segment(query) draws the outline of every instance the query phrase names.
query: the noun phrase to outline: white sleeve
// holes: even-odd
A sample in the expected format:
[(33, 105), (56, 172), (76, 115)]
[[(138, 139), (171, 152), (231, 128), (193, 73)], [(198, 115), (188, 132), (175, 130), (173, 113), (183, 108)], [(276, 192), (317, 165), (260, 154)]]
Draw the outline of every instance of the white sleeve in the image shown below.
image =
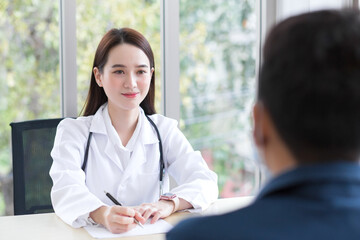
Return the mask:
[(176, 125), (176, 120), (172, 127), (168, 128), (168, 134), (166, 135), (163, 143), (165, 160), (168, 164), (168, 172), (175, 180), (178, 186), (172, 189), (171, 192), (191, 203), (195, 210), (204, 210), (213, 202), (217, 199), (218, 195), (217, 175), (209, 169), (205, 161), (202, 157), (200, 151), (194, 151), (192, 147), (186, 138)]
[(84, 155), (88, 135), (89, 127), (83, 122), (73, 119), (64, 119), (58, 126), (54, 143), (54, 146), (51, 152), (53, 163), (50, 170), (50, 175), (53, 181), (53, 186), (51, 192), (51, 196), (52, 204), (56, 214), (65, 222), (75, 228), (91, 224), (91, 223), (88, 219), (90, 212), (104, 205), (98, 198), (89, 191), (85, 183), (85, 174), (81, 167)]

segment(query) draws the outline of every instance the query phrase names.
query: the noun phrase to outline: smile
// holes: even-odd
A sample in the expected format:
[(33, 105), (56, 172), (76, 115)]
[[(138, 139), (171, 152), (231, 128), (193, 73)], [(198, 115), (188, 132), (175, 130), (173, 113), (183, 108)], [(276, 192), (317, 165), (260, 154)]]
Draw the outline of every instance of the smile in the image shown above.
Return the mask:
[(128, 98), (134, 98), (140, 93), (122, 93), (122, 95)]

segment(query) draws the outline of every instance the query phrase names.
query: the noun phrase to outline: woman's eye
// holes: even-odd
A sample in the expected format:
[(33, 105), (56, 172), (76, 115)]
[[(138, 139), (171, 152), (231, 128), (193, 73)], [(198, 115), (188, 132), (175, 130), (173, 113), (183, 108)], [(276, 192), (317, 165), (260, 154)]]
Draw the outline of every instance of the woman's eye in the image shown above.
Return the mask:
[(124, 71), (122, 70), (117, 70), (115, 71), (114, 72), (114, 73), (119, 74), (124, 74)]
[(139, 74), (143, 74), (147, 72), (143, 70), (139, 70), (138, 73)]

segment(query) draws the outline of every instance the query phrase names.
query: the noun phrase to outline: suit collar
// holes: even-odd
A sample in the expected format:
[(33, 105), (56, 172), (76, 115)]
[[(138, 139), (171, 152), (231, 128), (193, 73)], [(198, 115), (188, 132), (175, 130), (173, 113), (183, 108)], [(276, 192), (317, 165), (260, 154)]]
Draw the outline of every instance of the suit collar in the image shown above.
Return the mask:
[(311, 165), (305, 166), (301, 166), (294, 169), (286, 172), (270, 180), (268, 184), (263, 188), (257, 197), (258, 200), (268, 195), (278, 192), (304, 184), (312, 183), (316, 182), (318, 183), (322, 182), (331, 183), (331, 182), (336, 183), (347, 182), (356, 184), (360, 184), (360, 167), (359, 163), (354, 163), (342, 161), (332, 163)]

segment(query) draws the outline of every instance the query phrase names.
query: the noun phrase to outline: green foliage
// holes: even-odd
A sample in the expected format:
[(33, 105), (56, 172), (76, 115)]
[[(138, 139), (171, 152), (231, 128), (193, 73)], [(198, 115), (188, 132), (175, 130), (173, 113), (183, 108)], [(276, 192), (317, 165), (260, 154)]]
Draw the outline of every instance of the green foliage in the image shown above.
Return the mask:
[[(10, 122), (42, 118), (60, 117), (60, 110), (59, 33), (59, 1), (21, 0), (1, 1), (0, 8), (0, 59), (1, 63), (0, 69), (0, 174), (5, 174), (11, 171)], [(129, 0), (125, 1), (113, 0), (109, 1), (91, 0), (77, 0), (77, 54), (78, 76), (78, 108), (80, 112), (86, 98), (92, 67), (92, 62), (97, 45), (105, 32), (111, 28), (128, 27), (134, 28), (143, 33), (152, 46), (155, 55), (157, 86), (157, 92), (160, 92), (160, 0)], [(157, 106), (159, 108), (160, 93), (155, 97)], [(0, 207), (4, 204), (0, 201)]]
[[(4, 213), (5, 211), (5, 203), (2, 193), (0, 196), (0, 213)], [(0, 214), (0, 215), (4, 215), (5, 214)]]
[(194, 148), (202, 151), (211, 149), (211, 161), (205, 157), (209, 165), (213, 166), (219, 177), (219, 187), (221, 191), (225, 183), (235, 176), (247, 171), (245, 162), (249, 162), (248, 156), (244, 156), (239, 149), (247, 147), (237, 140), (248, 133), (251, 129), (250, 112), (254, 96), (255, 76), (255, 17), (255, 0), (230, 0), (226, 1), (214, 0), (181, 0), (180, 5), (180, 39), (181, 44), (180, 57), (181, 74), (180, 79), (180, 89), (182, 98), (180, 127), (192, 144)]
[(156, 109), (160, 109), (160, 95), (161, 91), (160, 86), (161, 73), (160, 60), (161, 51), (160, 42), (160, 0), (130, 0), (124, 1), (114, 0), (110, 1), (90, 0), (77, 0), (77, 53), (78, 75), (78, 109), (81, 110), (84, 104), (88, 91), (94, 55), (96, 48), (102, 37), (109, 29), (127, 27), (133, 28), (140, 32), (146, 37), (150, 44), (154, 53), (155, 61), (156, 85)]
[(2, 10), (0, 17), (0, 42), (2, 43), (0, 49), (0, 60), (3, 64), (0, 65), (0, 113), (1, 117), (0, 126), (0, 171), (4, 174), (10, 170), (10, 122), (49, 117), (57, 117), (60, 115), (59, 92), (59, 56), (58, 4), (51, 2), (43, 3), (39, 4), (38, 1), (3, 1)]
[[(219, 175), (220, 189), (231, 178), (242, 174), (246, 169), (246, 158), (238, 150), (239, 146), (237, 142), (241, 134), (248, 132), (251, 126), (250, 107), (253, 100), (255, 79), (255, 18), (254, 10), (255, 0), (180, 0), (180, 87), (182, 103), (180, 127), (196, 149), (210, 152), (209, 163)], [(10, 122), (42, 118), (60, 117), (59, 56), (59, 1), (21, 0), (1, 1), (0, 8), (0, 95), (0, 174), (5, 174), (11, 171)], [(132, 27), (143, 33), (150, 43), (154, 51), (156, 70), (156, 106), (159, 111), (160, 103), (160, 76), (161, 70), (160, 0), (77, 0), (76, 16), (77, 24), (78, 110), (80, 111), (86, 98), (95, 50), (101, 38), (109, 28)], [(4, 208), (0, 197), (0, 216)]]
[(11, 170), (10, 128), (9, 123), (16, 121), (20, 121), (41, 118), (60, 117), (59, 64), (59, 55), (58, 2), (54, 1), (46, 1), (14, 0), (12, 1), (2, 1), (0, 16), (0, 63), (0, 109), (0, 174), (4, 175)]

